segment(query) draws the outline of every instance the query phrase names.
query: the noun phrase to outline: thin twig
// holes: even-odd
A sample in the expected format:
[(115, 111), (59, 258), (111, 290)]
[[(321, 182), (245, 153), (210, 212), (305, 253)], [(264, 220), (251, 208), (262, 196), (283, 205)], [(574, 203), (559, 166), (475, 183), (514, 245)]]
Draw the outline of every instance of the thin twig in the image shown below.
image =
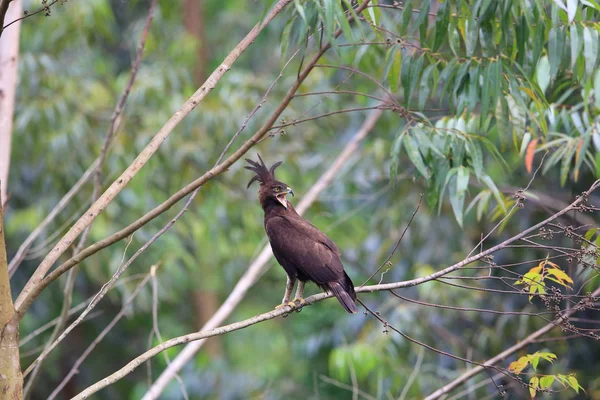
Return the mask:
[(48, 400), (54, 399), (75, 374), (77, 374), (80, 366), (94, 349), (113, 328), (123, 316), (125, 316), (131, 304), (141, 290), (147, 283), (161, 263), (152, 266), (149, 272), (136, 287), (130, 295), (125, 301), (120, 311), (92, 342), (75, 362), (67, 375), (53, 391), (48, 398)]
[(387, 265), (390, 260), (395, 253), (399, 246), (408, 229), (411, 225), (421, 205), (424, 194), (421, 193), (418, 203), (406, 226), (392, 251), (378, 269), (369, 276), (363, 283), (361, 287), (370, 281), (382, 268)]
[[(17, 22), (25, 19), (40, 13), (43, 12), (48, 12), (48, 11), (52, 5), (56, 4), (59, 0), (52, 0), (51, 3), (44, 6), (40, 8), (33, 12), (28, 12), (23, 16), (18, 18), (3, 26), (3, 27), (0, 31), (0, 36), (2, 32), (2, 31), (13, 24)], [(2, 24), (4, 20), (5, 19), (2, 19)], [(9, 2), (13, 0), (8, 0), (8, 2)]]

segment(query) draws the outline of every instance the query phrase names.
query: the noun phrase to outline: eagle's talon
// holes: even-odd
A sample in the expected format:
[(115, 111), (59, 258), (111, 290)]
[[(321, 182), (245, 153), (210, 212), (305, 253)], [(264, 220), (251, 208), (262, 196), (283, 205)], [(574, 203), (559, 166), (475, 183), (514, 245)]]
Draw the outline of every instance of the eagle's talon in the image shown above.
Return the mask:
[(302, 308), (306, 305), (306, 299), (297, 297), (293, 299), (291, 303), (294, 304), (295, 308), (297, 308), (296, 312), (301, 312)]
[[(291, 307), (293, 311), (294, 307), (295, 309), (295, 304), (292, 302), (286, 302), (288, 303), (283, 303), (276, 306), (275, 307), (276, 310), (286, 307)], [(282, 315), (283, 318), (287, 318), (289, 316), (290, 312), (287, 312), (283, 314)]]

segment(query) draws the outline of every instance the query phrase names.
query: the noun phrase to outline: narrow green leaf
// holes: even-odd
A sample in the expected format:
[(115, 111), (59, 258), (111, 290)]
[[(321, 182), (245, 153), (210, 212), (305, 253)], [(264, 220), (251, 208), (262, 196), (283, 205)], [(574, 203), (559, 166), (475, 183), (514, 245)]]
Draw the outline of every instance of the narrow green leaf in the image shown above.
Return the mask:
[(578, 7), (579, 0), (567, 0), (567, 9), (568, 23), (570, 24), (574, 20), (577, 10), (577, 5)]
[(487, 212), (489, 205), (490, 199), (492, 194), (491, 191), (487, 190), (482, 191), (482, 193), (485, 193), (479, 202), (477, 209), (477, 214), (476, 216), (478, 221), (481, 221), (483, 217), (483, 214)]
[(406, 149), (408, 157), (423, 177), (429, 180), (430, 174), (428, 169), (424, 162), (417, 143), (411, 135), (408, 134), (404, 136), (403, 144)]
[(581, 3), (585, 5), (593, 8), (598, 11), (600, 11), (600, 3), (599, 3), (595, 0), (581, 0)]
[(497, 128), (500, 139), (509, 135), (510, 123), (508, 113), (508, 107), (506, 99), (504, 96), (499, 96), (496, 103), (495, 115)]
[(465, 38), (466, 52), (468, 57), (472, 57), (476, 48), (478, 39), (479, 26), (478, 21), (471, 17), (466, 23), (466, 40)]
[(551, 76), (550, 75), (550, 64), (547, 56), (542, 56), (538, 62), (536, 70), (536, 80), (541, 91), (545, 92), (549, 85)]
[(483, 74), (483, 84), (481, 97), (480, 101), (481, 105), (481, 118), (483, 119), (487, 117), (489, 110), (490, 105), (496, 97), (491, 93), (493, 82), (492, 80), (495, 79), (495, 75), (494, 70), (495, 68), (494, 63), (497, 61), (493, 61), (488, 64), (486, 69)]
[(420, 38), (421, 43), (424, 43), (426, 39), (426, 34), (428, 26), (430, 8), (431, 0), (422, 0), (419, 15), (416, 24), (419, 30)]
[(400, 155), (401, 150), (403, 141), (403, 136), (406, 134), (403, 131), (395, 140), (391, 152), (390, 175), (391, 181), (393, 185), (396, 180), (399, 163)]
[(594, 87), (595, 107), (600, 109), (600, 70), (597, 70), (594, 76), (594, 81), (593, 85)]
[(581, 51), (583, 46), (582, 33), (582, 28), (578, 25), (574, 24), (569, 27), (570, 37), (570, 41), (571, 63), (571, 67), (572, 69), (575, 65), (578, 57)]
[(457, 180), (458, 170), (457, 173), (450, 179), (448, 188), (449, 192), (449, 198), (454, 215), (456, 220), (461, 228), (463, 225), (463, 219), (464, 197), (465, 199), (464, 192), (462, 196), (458, 193), (457, 188)]
[(568, 145), (568, 147), (564, 157), (562, 160), (562, 164), (560, 174), (561, 187), (562, 185), (563, 187), (566, 182), (571, 165), (571, 162), (577, 148), (577, 140), (571, 140)]
[(584, 47), (585, 69), (586, 76), (591, 77), (594, 71), (598, 54), (598, 50), (599, 46), (598, 42), (599, 38), (598, 32), (596, 29), (588, 27), (584, 27), (583, 30)]
[(437, 68), (437, 64), (432, 64), (426, 67), (421, 78), (420, 82), (419, 95), (419, 99), (418, 106), (419, 110), (424, 110), (425, 104), (428, 98), (432, 85), (430, 85), (430, 77), (433, 70)]
[(411, 20), (412, 20), (413, 8), (413, 3), (412, 5), (413, 0), (407, 0), (404, 4), (404, 8), (402, 12), (402, 20), (401, 29), (399, 33), (404, 34), (408, 33), (407, 29)]
[(419, 81), (419, 76), (423, 70), (424, 56), (420, 54), (415, 61), (410, 64), (410, 72), (409, 70), (410, 78), (409, 76), (410, 84), (409, 94), (415, 93), (416, 86)]
[(304, 10), (304, 7), (301, 5), (299, 0), (294, 0), (294, 3), (295, 7), (299, 14), (306, 24), (308, 24)]
[(354, 37), (352, 29), (351, 30), (350, 24), (342, 6), (343, 2), (335, 2), (335, 18), (341, 29), (343, 34), (347, 41), (357, 41)]
[(408, 56), (404, 56), (402, 60), (400, 76), (401, 78), (401, 83), (404, 90), (404, 100), (406, 105), (408, 106), (410, 101), (411, 95), (411, 88), (412, 84), (410, 74), (410, 69), (412, 64), (414, 64), (412, 57)]
[(560, 28), (554, 27), (549, 31), (548, 46), (548, 54), (550, 66), (550, 74), (553, 79), (559, 70), (560, 64), (562, 60), (562, 55), (564, 48), (564, 33)]
[[(440, 192), (439, 198), (438, 209), (438, 215), (441, 211), (442, 201), (444, 194), (449, 183), (452, 179), (455, 179), (456, 174), (458, 170), (457, 168), (453, 168), (448, 171), (448, 172), (445, 178), (445, 179), (444, 183)], [(455, 187), (455, 185), (451, 185), (451, 187)]]
[(483, 158), (481, 150), (478, 143), (473, 140), (467, 141), (467, 150), (470, 156), (476, 178), (480, 179), (483, 168)]
[(448, 0), (443, 2), (440, 2), (436, 14), (435, 35), (432, 49), (434, 52), (437, 51), (445, 39), (447, 34), (450, 18), (450, 14), (451, 8)]
[(469, 70), (468, 91), (468, 98), (467, 111), (466, 118), (469, 118), (470, 114), (473, 110), (479, 103), (479, 90), (480, 86), (479, 82), (481, 65), (477, 63), (474, 67)]
[(505, 214), (507, 212), (503, 197), (502, 195), (493, 181), (488, 175), (484, 173), (481, 179), (486, 186), (492, 191), (492, 193), (498, 204), (502, 209)]
[(391, 90), (395, 93), (398, 89), (400, 81), (400, 77), (402, 65), (402, 52), (400, 47), (396, 47), (393, 58), (392, 65), (389, 76), (389, 81)]
[(513, 131), (516, 131), (519, 136), (524, 135), (526, 127), (526, 110), (522, 108), (513, 96), (509, 94), (505, 96), (510, 116), (510, 120), (513, 127)]
[[(531, 62), (534, 65), (536, 65), (539, 58), (544, 45), (546, 43), (545, 22), (543, 18), (538, 19), (540, 20), (536, 20), (536, 25), (534, 29), (532, 29), (533, 33), (533, 48)], [(528, 43), (529, 38), (525, 38), (525, 43)]]

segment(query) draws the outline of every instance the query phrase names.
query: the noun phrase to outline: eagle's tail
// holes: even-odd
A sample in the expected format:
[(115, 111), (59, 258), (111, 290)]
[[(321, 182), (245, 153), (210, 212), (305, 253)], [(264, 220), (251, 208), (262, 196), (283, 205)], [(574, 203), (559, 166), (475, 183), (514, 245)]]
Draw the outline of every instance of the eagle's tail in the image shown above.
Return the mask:
[(356, 295), (353, 283), (346, 273), (344, 273), (344, 278), (338, 281), (330, 282), (327, 283), (327, 288), (338, 300), (345, 310), (349, 313), (357, 313), (358, 311), (355, 303)]

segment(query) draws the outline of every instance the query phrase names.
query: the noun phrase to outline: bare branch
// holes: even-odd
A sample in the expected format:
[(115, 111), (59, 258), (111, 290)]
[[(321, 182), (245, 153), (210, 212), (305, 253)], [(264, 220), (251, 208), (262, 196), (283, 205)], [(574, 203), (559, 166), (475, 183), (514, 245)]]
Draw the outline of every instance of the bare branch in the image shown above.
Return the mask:
[[(136, 358), (118, 371), (87, 389), (75, 398), (85, 398), (100, 389), (121, 379), (150, 358), (168, 348), (185, 343), (223, 334), (249, 326), (291, 312), (298, 307), (288, 306), (219, 328), (206, 327), (220, 315), (223, 308), (230, 312), (241, 299), (250, 285), (249, 283), (240, 294), (236, 293), (237, 286), (222, 307), (205, 326), (204, 330), (172, 339), (159, 345)], [(451, 272), (505, 248), (512, 243), (519, 240), (528, 234), (550, 223), (566, 213), (577, 209), (586, 201), (588, 196), (600, 186), (600, 181), (596, 181), (587, 192), (585, 192), (566, 208), (535, 225), (495, 246), (474, 256), (469, 257), (458, 263), (430, 275), (406, 281), (360, 287), (356, 288), (356, 292), (375, 292), (419, 285), (429, 281), (437, 279)], [(198, 348), (202, 345), (189, 345), (178, 356), (171, 365), (171, 376), (165, 379), (159, 378), (156, 385), (163, 389), (172, 377), (173, 372), (177, 372), (195, 353), (194, 347)], [(253, 281), (261, 270), (253, 265), (240, 281)], [(307, 305), (333, 296), (327, 293), (321, 293), (305, 298)], [(155, 398), (161, 391), (151, 389), (144, 397), (150, 399)], [(264, 260), (268, 259), (269, 252), (266, 248), (259, 258), (266, 254)], [(179, 361), (184, 353), (187, 360)], [(250, 272), (256, 275), (248, 278)], [(227, 304), (230, 299), (232, 304)], [(551, 324), (553, 328), (556, 324)], [(236, 297), (232, 297), (235, 293)]]
[[(466, 382), (469, 379), (483, 371), (486, 367), (490, 367), (530, 344), (535, 342), (537, 339), (550, 331), (557, 326), (557, 322), (553, 321), (531, 334), (521, 341), (495, 356), (486, 361), (480, 366), (475, 367), (467, 371), (451, 382), (445, 385), (425, 398), (425, 400), (434, 400), (439, 398), (450, 391)], [(563, 320), (570, 316), (576, 312), (579, 311), (577, 307), (574, 307), (560, 315)], [(592, 298), (600, 295), (600, 288), (597, 288), (591, 295)]]
[(85, 350), (82, 354), (75, 362), (67, 375), (53, 391), (48, 398), (48, 400), (54, 399), (75, 374), (77, 374), (79, 366), (83, 363), (86, 358), (103, 339), (126, 313), (129, 307), (141, 290), (155, 273), (156, 269), (161, 265), (158, 264), (151, 267), (150, 271), (136, 287), (130, 295), (125, 301), (120, 311)]
[[(74, 241), (94, 220), (131, 180), (157, 150), (183, 118), (193, 110), (209, 93), (240, 56), (254, 41), (258, 35), (291, 0), (280, 0), (271, 10), (260, 23), (256, 25), (240, 43), (236, 46), (207, 80), (174, 115), (170, 118), (128, 168), (111, 185), (90, 208), (73, 226), (41, 263), (25, 286), (15, 302), (17, 322), (23, 317), (24, 313), (43, 287), (42, 280), (51, 267)], [(251, 139), (240, 149), (218, 167), (213, 169), (195, 181), (195, 187), (199, 187), (204, 183), (224, 171), (248, 150), (254, 143)], [(257, 133), (255, 140), (263, 136)]]

